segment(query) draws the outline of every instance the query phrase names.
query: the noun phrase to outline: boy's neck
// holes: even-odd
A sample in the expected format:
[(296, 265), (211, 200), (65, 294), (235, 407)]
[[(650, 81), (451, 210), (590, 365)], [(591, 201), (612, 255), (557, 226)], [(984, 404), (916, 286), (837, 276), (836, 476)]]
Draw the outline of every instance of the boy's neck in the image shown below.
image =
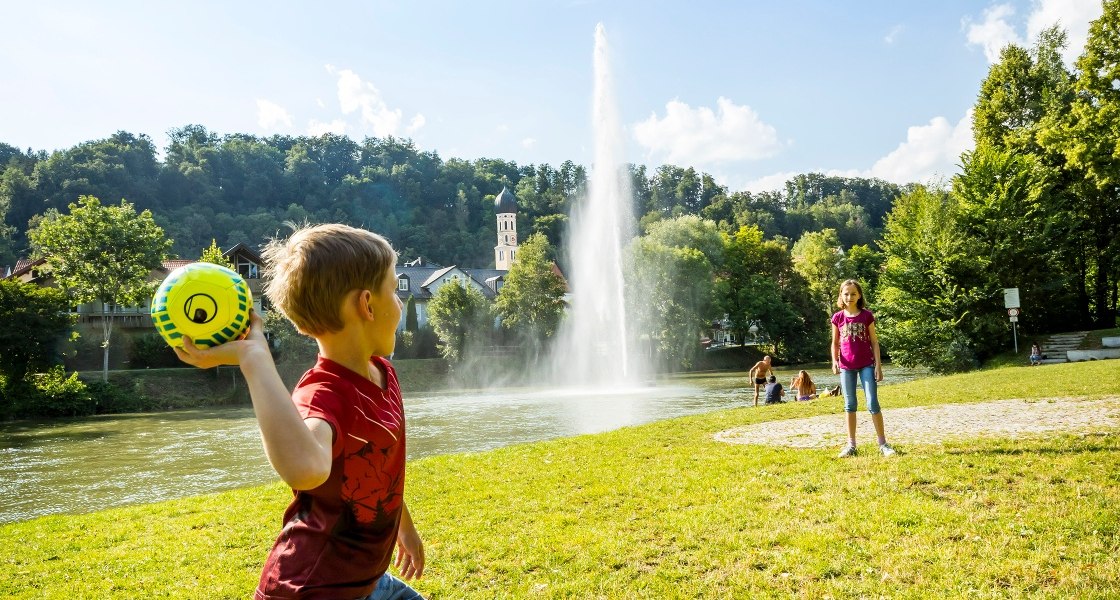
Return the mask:
[(320, 355), (342, 366), (379, 385), (384, 388), (383, 374), (377, 369), (371, 369), (370, 360), (373, 354), (372, 349), (367, 348), (362, 335), (353, 328), (349, 327), (337, 332), (327, 333), (316, 337)]

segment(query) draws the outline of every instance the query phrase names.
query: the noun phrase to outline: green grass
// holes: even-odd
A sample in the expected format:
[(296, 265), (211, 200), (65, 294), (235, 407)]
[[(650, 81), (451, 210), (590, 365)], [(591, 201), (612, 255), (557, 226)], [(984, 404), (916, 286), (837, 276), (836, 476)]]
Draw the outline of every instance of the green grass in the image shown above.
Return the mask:
[[(430, 598), (1115, 598), (1120, 587), (1120, 441), (1117, 432), (960, 442), (934, 446), (900, 446), (901, 455), (889, 460), (870, 454), (847, 460), (833, 459), (834, 450), (801, 450), (717, 443), (712, 436), (718, 431), (755, 422), (832, 413), (842, 429), (838, 403), (817, 402), (720, 411), (592, 435), (516, 446), (483, 453), (434, 457), (409, 463), (408, 505), (426, 541), (427, 574), (415, 587)], [(0, 527), (0, 598), (243, 598), (250, 595), (290, 494), (279, 484), (77, 516), (51, 516)], [(1103, 361), (1027, 368), (1016, 367), (925, 379), (880, 389), (889, 434), (892, 408), (996, 399), (1120, 395), (1119, 361)]]

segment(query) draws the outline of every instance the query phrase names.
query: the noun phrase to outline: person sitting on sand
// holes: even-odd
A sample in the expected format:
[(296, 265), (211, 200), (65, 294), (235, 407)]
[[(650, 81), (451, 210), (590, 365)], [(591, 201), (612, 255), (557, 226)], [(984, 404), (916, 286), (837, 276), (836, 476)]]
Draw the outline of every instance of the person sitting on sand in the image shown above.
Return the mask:
[(801, 370), (792, 380), (790, 388), (794, 392), (796, 400), (803, 401), (814, 399), (819, 397), (816, 387), (807, 371)]

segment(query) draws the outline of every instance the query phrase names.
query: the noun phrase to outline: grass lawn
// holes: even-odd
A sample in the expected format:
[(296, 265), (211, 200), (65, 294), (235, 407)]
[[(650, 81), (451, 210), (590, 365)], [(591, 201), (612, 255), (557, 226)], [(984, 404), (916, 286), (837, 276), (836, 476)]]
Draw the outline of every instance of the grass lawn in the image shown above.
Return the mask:
[[(715, 432), (749, 423), (832, 413), (842, 429), (839, 400), (719, 411), (598, 434), (516, 446), (483, 453), (426, 458), (409, 464), (408, 502), (426, 543), (428, 570), (415, 587), (430, 598), (1116, 598), (1120, 592), (1120, 432), (958, 442), (934, 446), (897, 445), (901, 455), (888, 460), (868, 452), (854, 459), (835, 460), (835, 450), (803, 450), (715, 443)], [(277, 532), (289, 492), (279, 484), (77, 516), (51, 516), (0, 526), (0, 598), (248, 598), (264, 557)], [(1017, 398), (1120, 396), (1120, 361), (995, 369), (883, 387), (880, 394), (889, 435), (893, 407)], [(860, 432), (870, 450), (871, 432)]]

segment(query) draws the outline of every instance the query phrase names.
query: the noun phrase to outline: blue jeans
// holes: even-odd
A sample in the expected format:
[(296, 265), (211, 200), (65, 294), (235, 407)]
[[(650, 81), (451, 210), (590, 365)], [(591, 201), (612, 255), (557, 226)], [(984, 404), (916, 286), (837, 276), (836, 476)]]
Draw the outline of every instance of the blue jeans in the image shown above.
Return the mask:
[(424, 600), (423, 596), (414, 590), (406, 583), (386, 572), (378, 581), (377, 585), (373, 592), (368, 596), (359, 600)]
[(856, 370), (841, 370), (840, 375), (841, 388), (845, 401), (845, 412), (857, 412), (856, 379), (858, 375), (864, 389), (868, 411), (872, 414), (877, 414), (881, 411), (877, 398), (877, 383), (875, 379), (875, 369), (873, 365)]

